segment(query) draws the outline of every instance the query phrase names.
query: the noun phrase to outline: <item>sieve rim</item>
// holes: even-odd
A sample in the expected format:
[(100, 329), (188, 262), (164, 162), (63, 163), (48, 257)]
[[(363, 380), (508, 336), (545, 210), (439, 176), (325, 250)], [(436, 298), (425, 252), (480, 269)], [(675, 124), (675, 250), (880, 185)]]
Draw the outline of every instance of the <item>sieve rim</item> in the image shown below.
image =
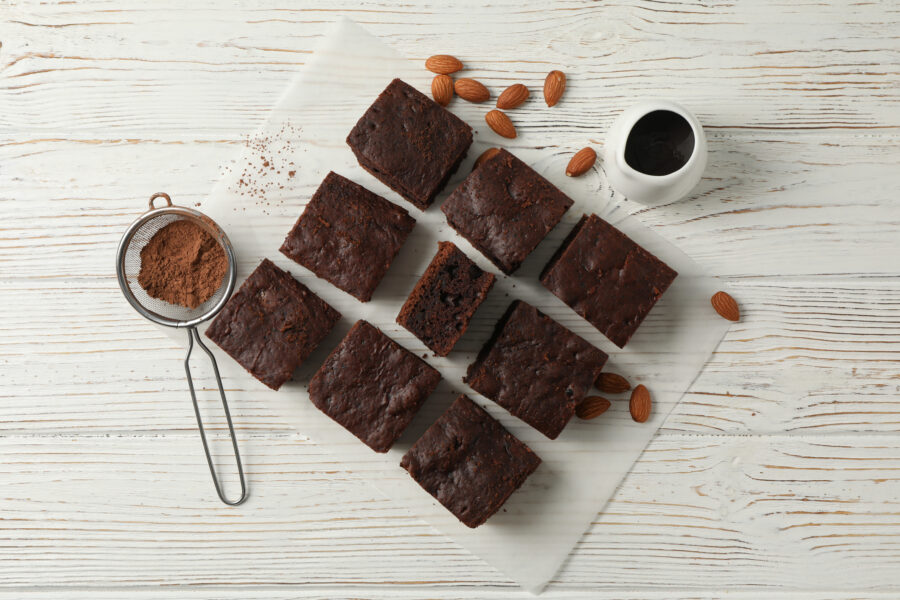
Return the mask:
[[(116, 255), (116, 271), (118, 284), (125, 298), (134, 309), (145, 318), (160, 325), (176, 328), (193, 328), (215, 316), (224, 306), (231, 297), (236, 281), (236, 260), (232, 246), (226, 234), (216, 222), (199, 211), (172, 204), (167, 194), (157, 193), (150, 200), (150, 209), (134, 221), (126, 230), (119, 242)], [(218, 302), (199, 316), (186, 320), (169, 318), (147, 308), (137, 299), (132, 291), (125, 274), (125, 257), (129, 246), (136, 232), (150, 220), (168, 214), (176, 215), (187, 219), (214, 233), (218, 243), (223, 247), (226, 255), (228, 267), (226, 275), (225, 290)], [(164, 197), (168, 205), (155, 209), (152, 201), (158, 197)]]

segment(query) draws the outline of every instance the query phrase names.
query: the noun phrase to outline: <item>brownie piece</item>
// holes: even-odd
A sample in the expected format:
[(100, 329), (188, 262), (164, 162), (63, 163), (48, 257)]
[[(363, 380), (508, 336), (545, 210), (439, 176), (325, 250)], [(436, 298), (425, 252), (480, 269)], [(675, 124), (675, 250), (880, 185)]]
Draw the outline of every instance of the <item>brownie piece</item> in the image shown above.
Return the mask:
[(649, 312), (677, 275), (675, 271), (604, 220), (594, 214), (584, 215), (545, 267), (541, 275), (541, 283), (620, 348), (624, 347)]
[(505, 150), (501, 151), (473, 171), (453, 192), (441, 208), (451, 226), (506, 274), (514, 272), (547, 234), (557, 225), (573, 201), (523, 162)]
[(463, 160), (472, 142), (472, 130), (470, 126), (423, 94), (399, 79), (394, 79), (363, 115), (349, 134), (347, 141), (361, 166), (403, 197), (422, 210), (428, 207)]
[(402, 458), (401, 464), (417, 482), (468, 527), (476, 528), (498, 511), (509, 497), (539, 465), (541, 460), (530, 448), (511, 434), (483, 409), (461, 394), (449, 408), (423, 435)]
[(324, 179), (280, 248), (281, 252), (322, 278), (364, 302), (368, 301), (415, 224), (415, 220), (402, 208), (334, 172), (330, 172)]
[(575, 407), (585, 396), (608, 358), (606, 354), (532, 306), (522, 301), (514, 301), (497, 325), (493, 335), (481, 350), (474, 363), (468, 367), (466, 381), (475, 390), (494, 401), (551, 439), (557, 438), (574, 413)]
[(229, 300), (207, 330), (206, 335), (255, 377), (269, 387), (276, 390), (291, 377), (296, 368), (306, 359), (326, 336), (342, 315), (286, 272), (266, 258), (259, 265)]
[(481, 269), (451, 242), (439, 242), (437, 253), (403, 305), (396, 321), (416, 336), (438, 356), (446, 356), (466, 330), (473, 315), (494, 284), (496, 276)]
[(310, 399), (316, 407), (344, 427), (377, 452), (387, 452), (409, 424), (427, 397), (435, 388), (441, 377), (438, 371), (392, 340), (380, 330), (361, 319), (355, 324), (313, 377), (309, 387)]

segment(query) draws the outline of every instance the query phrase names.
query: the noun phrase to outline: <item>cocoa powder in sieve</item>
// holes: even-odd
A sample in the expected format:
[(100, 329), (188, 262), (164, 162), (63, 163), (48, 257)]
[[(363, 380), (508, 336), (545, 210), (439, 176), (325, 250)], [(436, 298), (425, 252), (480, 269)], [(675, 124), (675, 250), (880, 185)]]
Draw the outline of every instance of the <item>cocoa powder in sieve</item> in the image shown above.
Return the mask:
[(171, 303), (194, 309), (210, 299), (219, 288), (226, 274), (228, 265), (224, 249), (210, 234), (198, 225), (188, 220), (176, 220), (159, 229), (141, 250), (141, 266), (137, 281), (150, 296)]

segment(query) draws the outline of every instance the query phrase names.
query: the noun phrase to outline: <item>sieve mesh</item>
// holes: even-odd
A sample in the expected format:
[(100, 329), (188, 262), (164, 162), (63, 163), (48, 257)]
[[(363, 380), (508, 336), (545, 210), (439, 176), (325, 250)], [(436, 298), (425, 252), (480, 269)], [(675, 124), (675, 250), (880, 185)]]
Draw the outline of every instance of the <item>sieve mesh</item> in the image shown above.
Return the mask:
[[(147, 317), (159, 323), (175, 327), (193, 325), (210, 318), (221, 308), (220, 304), (233, 288), (235, 276), (235, 263), (230, 244), (222, 231), (207, 217), (196, 211), (179, 207), (171, 206), (153, 210), (137, 221), (123, 240), (124, 248), (120, 250), (118, 269), (121, 273), (120, 282), (123, 292), (130, 303), (140, 311), (138, 305), (150, 314), (143, 313)], [(217, 290), (206, 302), (193, 309), (169, 303), (151, 296), (142, 288), (138, 281), (141, 264), (141, 250), (160, 229), (177, 220), (188, 220), (205, 230), (225, 249), (228, 265), (225, 277)]]

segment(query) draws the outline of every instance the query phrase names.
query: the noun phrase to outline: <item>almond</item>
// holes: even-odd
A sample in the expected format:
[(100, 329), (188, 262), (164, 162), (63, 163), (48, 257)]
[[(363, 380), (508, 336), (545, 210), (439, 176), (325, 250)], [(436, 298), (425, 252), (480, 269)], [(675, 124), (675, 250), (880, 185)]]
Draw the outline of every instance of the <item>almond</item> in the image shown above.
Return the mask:
[(719, 315), (728, 320), (735, 322), (739, 321), (740, 317), (740, 311), (737, 302), (728, 294), (720, 290), (711, 297), (711, 303), (713, 307)]
[(528, 89), (525, 85), (517, 83), (505, 89), (499, 96), (496, 103), (496, 107), (503, 110), (512, 109), (517, 107), (527, 100), (530, 94)]
[(456, 94), (463, 99), (475, 103), (480, 103), (490, 99), (490, 92), (485, 86), (476, 80), (469, 78), (459, 78), (454, 85)]
[(491, 147), (484, 151), (475, 161), (472, 169), (473, 171), (477, 168), (483, 163), (490, 159), (494, 156), (499, 153), (500, 149), (495, 147)]
[(611, 402), (604, 398), (597, 396), (591, 396), (586, 398), (576, 406), (575, 413), (578, 418), (586, 420), (593, 419), (607, 411), (611, 407)]
[(592, 148), (586, 147), (576, 153), (570, 161), (566, 169), (566, 175), (570, 177), (576, 177), (584, 174), (593, 166), (597, 158), (596, 153)]
[(428, 58), (425, 63), (425, 67), (434, 73), (448, 75), (454, 73), (463, 69), (463, 64), (456, 58), (454, 56), (441, 54), (443, 55), (435, 55)]
[(543, 90), (545, 101), (548, 107), (554, 106), (561, 99), (566, 87), (566, 77), (564, 73), (557, 70), (553, 70), (546, 77)]
[(516, 138), (517, 134), (514, 125), (506, 114), (498, 110), (490, 110), (485, 116), (485, 121), (495, 133), (503, 137), (510, 138)]
[(442, 74), (434, 77), (431, 86), (432, 95), (434, 100), (442, 106), (447, 106), (451, 100), (454, 94), (453, 85), (453, 79), (448, 75)]
[(629, 409), (633, 420), (640, 423), (646, 422), (651, 414), (652, 402), (649, 390), (643, 385), (638, 385), (633, 390), (630, 398)]
[(614, 394), (626, 392), (632, 387), (625, 377), (614, 373), (604, 372), (599, 375), (594, 383), (597, 389), (605, 393), (610, 393)]

